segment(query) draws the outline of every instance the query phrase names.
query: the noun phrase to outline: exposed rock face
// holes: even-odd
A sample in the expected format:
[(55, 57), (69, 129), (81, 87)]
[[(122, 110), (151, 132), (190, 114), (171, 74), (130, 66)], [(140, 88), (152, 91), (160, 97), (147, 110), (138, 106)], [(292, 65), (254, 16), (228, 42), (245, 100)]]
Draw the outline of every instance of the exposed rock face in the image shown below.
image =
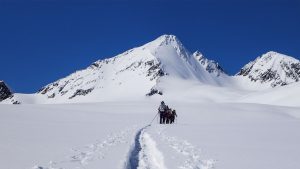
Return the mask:
[(8, 98), (13, 95), (13, 94), (4, 82), (5, 81), (0, 81), (0, 102)]
[(155, 88), (152, 88), (149, 93), (146, 94), (146, 96), (152, 96), (156, 94), (161, 95), (163, 95), (163, 92)]
[(91, 92), (93, 89), (93, 88), (85, 90), (81, 89), (77, 89), (75, 93), (70, 97), (68, 98), (71, 99), (79, 95), (83, 95), (84, 96)]
[(199, 60), (200, 65), (208, 72), (215, 75), (216, 76), (220, 76), (222, 74), (227, 74), (223, 71), (225, 70), (215, 61), (214, 60), (210, 60), (204, 57), (203, 54), (198, 51), (197, 51), (193, 53), (193, 55), (198, 62)]
[(252, 82), (270, 85), (271, 87), (282, 86), (299, 81), (300, 77), (300, 61), (292, 57), (288, 56), (275, 52), (271, 51), (259, 57), (255, 60), (250, 62), (243, 67), (236, 75), (250, 79)]

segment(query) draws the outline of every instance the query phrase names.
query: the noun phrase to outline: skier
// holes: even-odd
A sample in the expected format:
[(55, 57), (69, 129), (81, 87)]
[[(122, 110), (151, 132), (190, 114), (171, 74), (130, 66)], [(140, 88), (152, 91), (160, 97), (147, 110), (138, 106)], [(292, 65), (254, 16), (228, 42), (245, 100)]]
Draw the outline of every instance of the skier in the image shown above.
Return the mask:
[(172, 110), (171, 121), (171, 123), (174, 123), (175, 119), (177, 116), (176, 110), (174, 110), (176, 109)]
[(172, 109), (167, 106), (166, 112), (165, 115), (165, 120), (166, 124), (170, 124), (171, 123)]
[(165, 119), (166, 117), (165, 116), (167, 108), (167, 107), (164, 102), (165, 101), (162, 101), (158, 109), (158, 112), (160, 116), (160, 124), (164, 124), (165, 123)]

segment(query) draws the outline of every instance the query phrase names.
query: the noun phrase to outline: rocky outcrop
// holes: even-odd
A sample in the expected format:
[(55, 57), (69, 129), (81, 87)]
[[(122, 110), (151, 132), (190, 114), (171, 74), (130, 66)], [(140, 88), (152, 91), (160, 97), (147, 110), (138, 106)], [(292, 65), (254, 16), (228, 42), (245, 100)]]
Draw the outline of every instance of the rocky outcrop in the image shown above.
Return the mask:
[(0, 81), (0, 102), (8, 98), (13, 95), (13, 94), (6, 84), (5, 83), (4, 81)]
[(300, 61), (292, 57), (275, 52), (271, 51), (259, 57), (255, 60), (250, 62), (243, 67), (236, 75), (237, 76), (245, 78), (250, 80), (251, 82), (256, 83), (266, 84), (272, 86), (270, 87), (282, 86), (299, 81), (300, 77)]

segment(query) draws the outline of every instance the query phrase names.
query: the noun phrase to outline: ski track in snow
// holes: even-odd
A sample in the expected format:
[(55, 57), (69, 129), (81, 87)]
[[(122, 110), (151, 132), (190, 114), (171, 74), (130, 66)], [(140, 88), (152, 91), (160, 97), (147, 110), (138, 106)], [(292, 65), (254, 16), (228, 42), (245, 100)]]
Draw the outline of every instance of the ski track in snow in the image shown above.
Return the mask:
[(124, 168), (127, 169), (166, 169), (166, 167), (164, 163), (164, 159), (162, 154), (158, 149), (156, 145), (156, 143), (146, 131), (145, 131), (149, 125), (139, 130), (136, 135), (130, 153), (129, 152), (127, 163), (126, 163)]
[(67, 164), (65, 163), (75, 163), (77, 164), (75, 168), (76, 169), (83, 169), (92, 161), (104, 159), (110, 148), (117, 145), (128, 142), (128, 138), (132, 132), (136, 130), (136, 126), (121, 131), (116, 133), (112, 133), (107, 136), (107, 138), (102, 141), (96, 141), (95, 143), (87, 145), (82, 148), (78, 149), (71, 149), (71, 151), (75, 153), (74, 154), (70, 156), (65, 160), (59, 161), (58, 162), (50, 161), (48, 167), (45, 167), (37, 165), (34, 166), (33, 169), (64, 169), (66, 168), (60, 166)]
[(163, 142), (176, 151), (176, 152), (181, 154), (185, 156), (186, 158), (182, 166), (179, 166), (180, 169), (211, 169), (215, 168), (215, 163), (216, 161), (212, 159), (204, 160), (201, 159), (201, 150), (194, 146), (192, 144), (185, 140), (181, 140), (175, 137), (166, 136), (163, 132), (164, 131), (158, 131), (158, 133)]
[[(125, 143), (128, 141), (128, 138), (133, 131), (136, 131), (136, 126), (128, 129), (123, 130), (117, 133), (113, 133), (107, 136), (107, 138), (102, 141), (97, 141), (82, 148), (78, 149), (71, 149), (75, 153), (67, 158), (66, 160), (58, 161), (59, 162), (50, 161), (47, 167), (45, 167), (38, 165), (34, 166), (33, 169), (67, 169), (61, 166), (68, 164), (73, 164), (73, 169), (85, 169), (89, 163), (98, 160), (104, 159), (108, 152), (110, 147)], [(146, 130), (151, 125), (148, 125), (138, 130), (136, 134), (125, 164), (124, 169), (167, 169), (164, 162), (164, 157), (161, 151), (157, 147), (156, 143), (151, 136)], [(162, 142), (167, 144), (171, 148), (185, 157), (184, 163), (177, 168), (184, 169), (214, 169), (215, 160), (210, 159), (208, 160), (201, 160), (201, 151), (186, 140), (181, 140), (174, 137), (170, 137), (165, 135), (162, 131), (158, 131), (158, 135), (159, 135)]]

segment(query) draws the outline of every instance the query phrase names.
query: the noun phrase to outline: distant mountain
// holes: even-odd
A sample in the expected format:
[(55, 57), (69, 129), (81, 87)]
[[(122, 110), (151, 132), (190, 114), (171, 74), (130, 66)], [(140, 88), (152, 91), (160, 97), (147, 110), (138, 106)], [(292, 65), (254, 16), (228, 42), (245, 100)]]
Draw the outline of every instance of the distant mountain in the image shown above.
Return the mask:
[(282, 86), (299, 81), (300, 77), (300, 61), (292, 57), (286, 55), (271, 51), (261, 56), (247, 64), (235, 75), (247, 79), (253, 83), (260, 84), (273, 87)]
[(20, 104), (20, 103), (14, 96), (14, 94), (9, 88), (4, 81), (0, 81), (0, 102), (4, 102), (10, 104)]
[(175, 35), (163, 35), (155, 40), (140, 47), (134, 48), (109, 59), (99, 60), (95, 62), (87, 68), (76, 72), (68, 76), (50, 84), (38, 91), (39, 94), (45, 95), (50, 99), (57, 99), (61, 100), (68, 99), (76, 99), (88, 95), (90, 99), (99, 100), (106, 100), (125, 97), (130, 98), (137, 96), (149, 96), (155, 94), (163, 94), (163, 92), (156, 88), (160, 78), (163, 77), (175, 79), (190, 80), (199, 81), (203, 83), (215, 85), (220, 84), (220, 80), (219, 76), (227, 76), (217, 62), (206, 59), (203, 55), (198, 52), (191, 54), (183, 45)]
[(13, 94), (6, 84), (5, 85), (4, 81), (0, 81), (0, 101), (2, 101), (13, 95)]

